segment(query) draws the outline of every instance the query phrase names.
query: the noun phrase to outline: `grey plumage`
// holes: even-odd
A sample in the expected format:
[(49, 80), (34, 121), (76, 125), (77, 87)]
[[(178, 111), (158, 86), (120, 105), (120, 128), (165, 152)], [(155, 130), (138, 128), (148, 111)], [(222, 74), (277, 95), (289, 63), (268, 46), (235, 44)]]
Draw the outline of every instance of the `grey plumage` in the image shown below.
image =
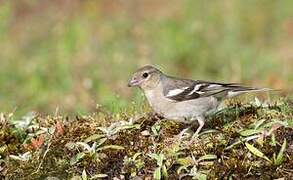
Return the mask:
[(198, 80), (185, 79), (173, 77), (166, 75), (156, 68), (152, 66), (144, 66), (144, 67), (136, 71), (129, 82), (129, 86), (137, 86), (142, 89), (149, 103), (155, 112), (158, 113), (164, 117), (170, 119), (193, 124), (197, 121), (199, 122), (199, 126), (195, 133), (195, 135), (199, 133), (204, 124), (204, 118), (207, 113), (216, 110), (221, 101), (227, 98), (230, 98), (246, 92), (266, 91), (271, 89), (248, 87), (233, 83), (220, 83)]

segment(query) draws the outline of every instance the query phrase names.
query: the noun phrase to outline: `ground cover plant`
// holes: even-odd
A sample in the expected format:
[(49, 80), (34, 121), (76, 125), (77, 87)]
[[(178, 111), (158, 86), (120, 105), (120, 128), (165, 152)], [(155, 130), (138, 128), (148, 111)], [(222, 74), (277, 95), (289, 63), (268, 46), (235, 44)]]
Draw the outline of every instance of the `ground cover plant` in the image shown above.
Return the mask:
[(58, 113), (46, 116), (31, 113), (19, 120), (14, 119), (14, 115), (1, 113), (0, 118), (0, 166), (1, 178), (6, 179), (87, 179), (206, 179), (268, 179), (285, 178), (289, 179), (293, 177), (293, 104), (292, 99), (281, 99), (271, 104), (263, 103), (257, 99), (253, 102), (242, 104), (236, 100), (228, 102), (225, 108), (210, 116), (207, 124), (198, 138), (191, 141), (189, 137), (180, 138), (176, 136), (185, 125), (160, 118), (148, 111), (137, 113), (133, 110), (113, 115), (102, 107), (98, 107), (93, 115), (70, 117), (63, 116)]

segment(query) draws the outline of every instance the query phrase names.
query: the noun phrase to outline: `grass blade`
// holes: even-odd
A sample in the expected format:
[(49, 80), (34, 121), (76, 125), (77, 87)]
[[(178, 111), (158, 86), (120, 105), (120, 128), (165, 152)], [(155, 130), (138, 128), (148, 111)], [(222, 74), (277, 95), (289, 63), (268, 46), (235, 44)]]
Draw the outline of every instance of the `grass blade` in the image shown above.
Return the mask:
[(252, 145), (248, 143), (245, 143), (245, 145), (251, 153), (255, 155), (256, 156), (263, 158), (269, 161), (270, 161), (268, 157), (266, 156), (259, 150)]
[(278, 165), (279, 165), (283, 162), (284, 158), (284, 152), (287, 145), (287, 141), (285, 138), (284, 141), (280, 150), (277, 156), (275, 164)]
[(199, 161), (206, 160), (212, 160), (217, 159), (217, 156), (212, 154), (208, 154), (208, 155), (201, 156), (199, 159)]
[(154, 179), (156, 180), (160, 180), (161, 178), (161, 167), (160, 167), (156, 168), (156, 169), (154, 173)]

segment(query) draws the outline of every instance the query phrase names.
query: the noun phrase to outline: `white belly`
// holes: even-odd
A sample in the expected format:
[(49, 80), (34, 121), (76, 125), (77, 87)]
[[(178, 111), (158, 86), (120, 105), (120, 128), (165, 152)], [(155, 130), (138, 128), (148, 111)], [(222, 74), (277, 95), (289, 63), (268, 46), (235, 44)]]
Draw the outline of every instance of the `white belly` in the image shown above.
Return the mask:
[(175, 119), (180, 118), (178, 119), (187, 118), (191, 118), (201, 116), (203, 116), (208, 112), (216, 109), (219, 103), (215, 98), (211, 97), (206, 97), (204, 98), (200, 98), (193, 100), (178, 102), (173, 105), (172, 108), (166, 110), (165, 115), (166, 113), (166, 118)]
[[(145, 91), (145, 94), (148, 101), (150, 105), (156, 113), (160, 114), (166, 118), (169, 119), (175, 120), (179, 120), (181, 121), (185, 119), (188, 119), (199, 116), (204, 116), (208, 111), (215, 110), (219, 104), (219, 103), (216, 99), (216, 98), (211, 97), (207, 97), (195, 99), (194, 100), (184, 101), (178, 102), (170, 100), (164, 97), (163, 94), (154, 93), (155, 92), (151, 90), (149, 91)], [(154, 91), (158, 93), (160, 91)]]

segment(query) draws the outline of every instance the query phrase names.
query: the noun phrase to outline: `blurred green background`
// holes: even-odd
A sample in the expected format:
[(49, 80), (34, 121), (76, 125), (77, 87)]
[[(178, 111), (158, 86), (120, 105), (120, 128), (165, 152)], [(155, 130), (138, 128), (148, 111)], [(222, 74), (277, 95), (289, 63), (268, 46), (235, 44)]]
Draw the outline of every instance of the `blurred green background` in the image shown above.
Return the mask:
[(0, 0), (0, 112), (12, 112), (16, 107), (18, 112), (25, 112), (35, 110), (42, 112), (54, 112), (57, 106), (65, 113), (89, 112), (95, 109), (96, 104), (101, 104), (114, 111), (127, 107), (132, 101), (141, 102), (141, 92), (126, 88), (127, 80), (135, 69), (146, 64), (154, 64), (167, 73), (190, 78), (228, 82), (232, 81), (251, 85), (283, 89), (286, 94), (292, 93), (293, 71), (293, 0), (287, 0), (278, 1), (272, 0), (234, 0), (209, 1), (203, 0), (130, 0), (125, 1), (117, 0)]

